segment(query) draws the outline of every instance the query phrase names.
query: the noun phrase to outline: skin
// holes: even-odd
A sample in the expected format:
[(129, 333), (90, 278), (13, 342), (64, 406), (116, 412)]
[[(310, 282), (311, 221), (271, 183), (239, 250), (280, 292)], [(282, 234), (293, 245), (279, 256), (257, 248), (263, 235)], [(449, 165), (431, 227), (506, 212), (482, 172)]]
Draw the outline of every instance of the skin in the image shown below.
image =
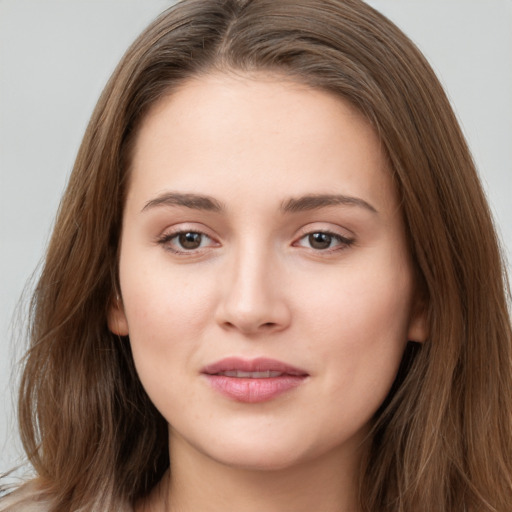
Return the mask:
[[(113, 333), (129, 335), (137, 370), (146, 392), (168, 422), (172, 473), (141, 507), (145, 509), (183, 511), (357, 511), (357, 477), (371, 420), (392, 385), (407, 340), (424, 341), (425, 321), (416, 304), (413, 273), (397, 196), (379, 140), (368, 122), (347, 103), (334, 96), (270, 74), (237, 75), (217, 73), (189, 81), (153, 107), (142, 124), (135, 145), (121, 238), (120, 277), (122, 301), (111, 309), (108, 322)], [(204, 366), (231, 355), (243, 358), (270, 357), (305, 370), (309, 376), (296, 388), (263, 403), (241, 403), (215, 391), (200, 372)], [(352, 198), (341, 203), (305, 208), (303, 200), (298, 211), (283, 211), (283, 206), (303, 196), (337, 194)], [(177, 198), (168, 194), (195, 194), (208, 197), (221, 206), (220, 211), (175, 204)], [(200, 245), (194, 249), (181, 247), (178, 232), (196, 232)], [(320, 232), (333, 233), (320, 239), (308, 236)]]

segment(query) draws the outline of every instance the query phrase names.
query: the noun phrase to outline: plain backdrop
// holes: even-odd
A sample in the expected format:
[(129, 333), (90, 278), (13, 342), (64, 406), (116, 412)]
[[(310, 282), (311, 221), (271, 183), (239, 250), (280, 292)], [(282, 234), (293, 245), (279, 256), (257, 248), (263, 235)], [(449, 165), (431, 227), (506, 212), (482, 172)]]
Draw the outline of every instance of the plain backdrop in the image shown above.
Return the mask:
[[(90, 114), (108, 77), (127, 46), (154, 16), (173, 3), (169, 0), (0, 0), (0, 377), (0, 474), (20, 462), (21, 450), (17, 435), (14, 409), (16, 380), (16, 362), (23, 353), (24, 341), (17, 336), (24, 318), (22, 309), (17, 324), (13, 322), (13, 312), (28, 280), (35, 270), (44, 251), (57, 207)], [(369, 2), (393, 20), (417, 43), (438, 73), (447, 90), (471, 147), (500, 230), (506, 253), (511, 260), (512, 245), (512, 0), (375, 0)]]

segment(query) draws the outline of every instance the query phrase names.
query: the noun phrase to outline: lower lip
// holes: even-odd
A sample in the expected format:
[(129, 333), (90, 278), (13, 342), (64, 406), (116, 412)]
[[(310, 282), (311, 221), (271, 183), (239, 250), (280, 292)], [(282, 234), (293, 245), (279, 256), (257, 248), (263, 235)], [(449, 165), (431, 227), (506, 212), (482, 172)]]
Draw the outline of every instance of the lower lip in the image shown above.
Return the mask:
[(205, 375), (210, 384), (215, 390), (228, 397), (238, 402), (253, 403), (265, 402), (273, 399), (295, 388), (305, 381), (306, 376), (300, 376), (284, 375), (280, 377), (260, 378), (241, 378), (229, 377), (221, 375)]

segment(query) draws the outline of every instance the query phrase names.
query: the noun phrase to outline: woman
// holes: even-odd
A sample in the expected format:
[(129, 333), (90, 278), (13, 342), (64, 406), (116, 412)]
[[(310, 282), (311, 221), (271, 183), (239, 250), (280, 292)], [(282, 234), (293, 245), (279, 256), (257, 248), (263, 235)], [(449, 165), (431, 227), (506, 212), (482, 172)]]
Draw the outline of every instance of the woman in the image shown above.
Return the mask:
[(3, 500), (0, 510), (231, 510), (414, 511), (506, 511), (512, 501), (511, 382), (511, 335), (503, 268), (489, 212), (466, 145), (440, 84), (418, 50), (395, 26), (361, 1), (188, 0), (164, 13), (138, 39), (123, 58), (100, 99), (85, 136), (61, 208), (33, 304), (32, 339), (20, 390), (20, 434), (38, 477)]

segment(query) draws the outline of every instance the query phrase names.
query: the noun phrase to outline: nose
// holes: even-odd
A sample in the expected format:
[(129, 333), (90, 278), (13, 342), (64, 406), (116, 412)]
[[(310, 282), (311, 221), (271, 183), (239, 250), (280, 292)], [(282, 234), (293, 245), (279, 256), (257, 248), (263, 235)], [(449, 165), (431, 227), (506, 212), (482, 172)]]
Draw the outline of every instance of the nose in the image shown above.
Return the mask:
[(283, 277), (275, 258), (268, 252), (248, 249), (240, 250), (223, 272), (221, 285), (222, 295), (216, 314), (216, 321), (223, 329), (238, 331), (246, 335), (252, 335), (282, 331), (289, 326), (291, 319), (291, 312), (282, 281)]

